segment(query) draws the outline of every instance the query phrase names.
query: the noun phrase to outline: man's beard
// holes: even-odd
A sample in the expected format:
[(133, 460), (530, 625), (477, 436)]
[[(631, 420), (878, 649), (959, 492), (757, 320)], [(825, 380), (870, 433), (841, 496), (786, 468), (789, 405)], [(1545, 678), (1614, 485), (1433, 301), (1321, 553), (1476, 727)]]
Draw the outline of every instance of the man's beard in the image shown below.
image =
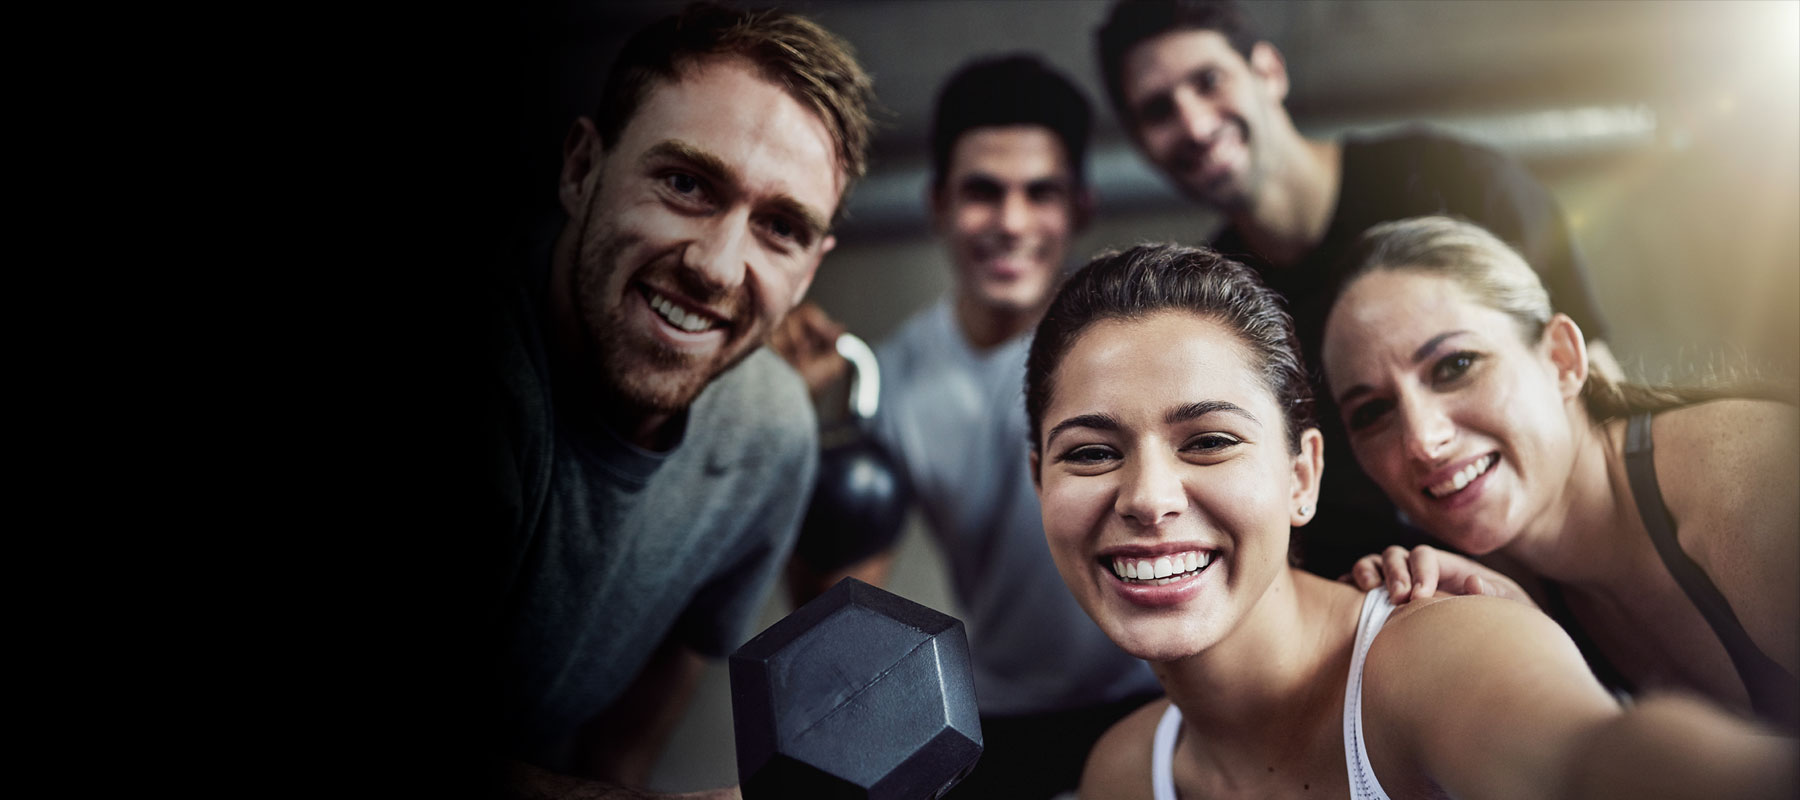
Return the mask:
[[(578, 245), (573, 288), (592, 363), (603, 389), (619, 404), (642, 413), (677, 413), (688, 408), (712, 380), (742, 361), (756, 348), (745, 343), (752, 322), (742, 295), (733, 305), (726, 341), (713, 353), (699, 356), (681, 352), (626, 326), (626, 304), (645, 302), (628, 278), (621, 296), (609, 296), (609, 283), (618, 271), (631, 269), (620, 261), (637, 239), (621, 236), (615, 227), (602, 225), (595, 235)], [(686, 269), (678, 266), (668, 271), (672, 284), (695, 300), (712, 301), (719, 297), (719, 290), (700, 285)], [(585, 255), (592, 251), (598, 269), (591, 269)]]

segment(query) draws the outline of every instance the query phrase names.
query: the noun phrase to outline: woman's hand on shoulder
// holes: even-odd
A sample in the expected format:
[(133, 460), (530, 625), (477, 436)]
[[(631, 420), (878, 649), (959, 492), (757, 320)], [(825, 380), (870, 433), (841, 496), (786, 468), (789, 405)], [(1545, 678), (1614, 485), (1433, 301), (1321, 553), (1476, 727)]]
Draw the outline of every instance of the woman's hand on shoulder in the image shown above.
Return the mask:
[(1386, 582), (1390, 598), (1396, 603), (1405, 603), (1416, 598), (1431, 598), (1440, 590), (1449, 595), (1485, 595), (1515, 601), (1536, 609), (1536, 604), (1522, 587), (1507, 576), (1460, 555), (1421, 545), (1410, 550), (1397, 546), (1390, 546), (1383, 553), (1364, 556), (1354, 564), (1350, 572), (1339, 580), (1351, 583), (1364, 591), (1372, 590)]

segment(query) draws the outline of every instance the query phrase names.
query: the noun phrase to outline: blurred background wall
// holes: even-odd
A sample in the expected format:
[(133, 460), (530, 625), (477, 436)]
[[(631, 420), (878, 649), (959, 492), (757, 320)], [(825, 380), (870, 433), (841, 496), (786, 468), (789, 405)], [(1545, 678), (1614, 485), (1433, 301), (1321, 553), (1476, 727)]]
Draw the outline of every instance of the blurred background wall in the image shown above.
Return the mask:
[[(1304, 135), (1332, 136), (1418, 122), (1435, 125), (1515, 154), (1554, 192), (1570, 221), (1611, 330), (1610, 344), (1631, 378), (1678, 378), (1722, 352), (1789, 376), (1800, 371), (1800, 2), (1767, 1), (1466, 0), (1459, 2), (1265, 2), (1248, 4), (1249, 14), (1285, 56), (1293, 85), (1287, 107)], [(867, 179), (856, 189), (835, 250), (820, 269), (810, 297), (873, 344), (949, 287), (948, 266), (923, 214), (931, 107), (938, 84), (971, 56), (1017, 50), (1035, 51), (1075, 79), (1095, 106), (1096, 135), (1089, 163), (1099, 205), (1095, 224), (1077, 241), (1076, 256), (1149, 239), (1204, 243), (1219, 221), (1178, 196), (1142, 164), (1105, 102), (1091, 41), (1107, 5), (1086, 0), (813, 0), (785, 4), (813, 16), (856, 46), (886, 109)], [(561, 143), (572, 119), (595, 105), (605, 70), (629, 32), (682, 3), (568, 1), (535, 7), (525, 18), (513, 184), (522, 230), (553, 233), (562, 222), (553, 193)], [(729, 783), (735, 775), (723, 664), (714, 668), (656, 775), (658, 789), (685, 790)], [(955, 614), (933, 547), (915, 520), (905, 539), (892, 590)], [(780, 598), (771, 598), (764, 625), (788, 611)]]

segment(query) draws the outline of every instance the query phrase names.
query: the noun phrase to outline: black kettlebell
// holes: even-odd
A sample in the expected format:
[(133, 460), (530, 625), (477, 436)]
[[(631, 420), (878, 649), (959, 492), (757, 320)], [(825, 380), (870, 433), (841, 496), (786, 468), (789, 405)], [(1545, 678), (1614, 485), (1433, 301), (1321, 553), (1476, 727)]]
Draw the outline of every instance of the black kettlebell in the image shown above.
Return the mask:
[(879, 366), (872, 350), (859, 338), (846, 332), (837, 338), (836, 349), (852, 367), (847, 414), (821, 431), (822, 451), (818, 474), (796, 548), (796, 555), (811, 569), (823, 575), (852, 564), (892, 547), (902, 532), (910, 499), (910, 485), (898, 462), (867, 430), (879, 401)]

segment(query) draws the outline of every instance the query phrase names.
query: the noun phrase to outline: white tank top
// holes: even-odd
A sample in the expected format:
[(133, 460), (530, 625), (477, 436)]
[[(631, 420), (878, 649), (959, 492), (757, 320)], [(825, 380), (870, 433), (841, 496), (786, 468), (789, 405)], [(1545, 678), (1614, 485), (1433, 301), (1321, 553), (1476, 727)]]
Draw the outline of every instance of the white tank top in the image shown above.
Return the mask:
[[(1375, 637), (1395, 608), (1385, 588), (1381, 587), (1369, 592), (1365, 597), (1358, 624), (1345, 695), (1343, 719), (1345, 755), (1352, 800), (1390, 800), (1375, 775), (1366, 750), (1362, 727), (1361, 694), (1363, 673), (1367, 653)], [(1152, 783), (1154, 800), (1178, 800), (1173, 781), (1173, 755), (1180, 731), (1182, 717), (1179, 709), (1171, 703), (1160, 720), (1154, 737), (1152, 753)]]

